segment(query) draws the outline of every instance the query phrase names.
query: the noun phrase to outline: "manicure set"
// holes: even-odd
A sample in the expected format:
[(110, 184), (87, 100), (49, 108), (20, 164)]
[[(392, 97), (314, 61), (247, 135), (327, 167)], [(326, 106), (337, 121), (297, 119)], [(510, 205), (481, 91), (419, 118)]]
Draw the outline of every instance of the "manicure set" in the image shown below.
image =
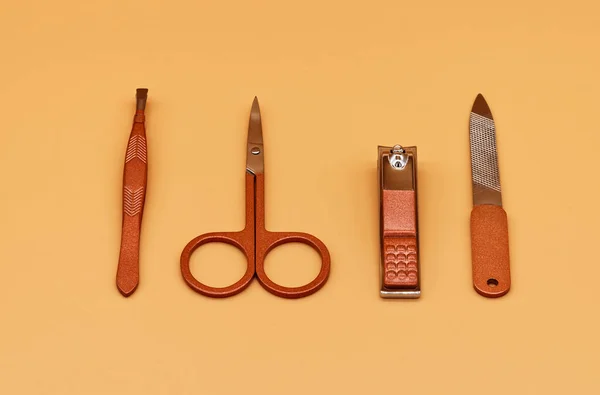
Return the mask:
[[(232, 296), (241, 292), (256, 278), (263, 288), (274, 295), (285, 298), (301, 298), (313, 294), (325, 285), (329, 277), (331, 262), (330, 254), (325, 244), (315, 236), (299, 232), (275, 232), (265, 229), (265, 170), (262, 122), (258, 100), (256, 97), (251, 107), (247, 136), (245, 227), (239, 231), (205, 233), (188, 242), (180, 255), (180, 269), (183, 280), (193, 290), (205, 296), (219, 298)], [(416, 299), (421, 296), (420, 255), (418, 213), (418, 193), (417, 146), (377, 146), (377, 166), (379, 198), (380, 280), (380, 297), (387, 299)], [(473, 207), (470, 218), (472, 277), (473, 287), (478, 294), (490, 298), (501, 297), (509, 292), (511, 284), (507, 215), (502, 206), (495, 126), (491, 111), (483, 96), (479, 93), (472, 107), (469, 122)], [(148, 178), (148, 154), (145, 123), (145, 112), (148, 89), (137, 89), (135, 114), (125, 154), (123, 181), (123, 200), (121, 242), (116, 281), (119, 292), (126, 297), (134, 293), (139, 283), (139, 256), (142, 221)], [(245, 256), (247, 263), (245, 274), (234, 284), (223, 287), (211, 287), (197, 280), (190, 271), (190, 257), (199, 246), (215, 242), (225, 243), (240, 249)], [(267, 254), (280, 245), (293, 242), (303, 243), (313, 248), (321, 257), (321, 268), (316, 278), (302, 286), (288, 287), (275, 283), (266, 274), (264, 264)]]

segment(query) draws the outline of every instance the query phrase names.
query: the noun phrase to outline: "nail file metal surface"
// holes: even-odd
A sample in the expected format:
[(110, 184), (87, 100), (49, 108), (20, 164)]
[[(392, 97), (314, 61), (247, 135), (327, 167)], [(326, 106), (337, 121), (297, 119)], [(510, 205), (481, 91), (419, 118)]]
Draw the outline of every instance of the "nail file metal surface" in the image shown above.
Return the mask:
[(502, 201), (500, 181), (497, 153), (495, 124), (490, 109), (481, 93), (476, 99), (471, 112), (470, 121), (470, 141), (473, 195), (473, 205), (486, 204), (494, 204), (502, 207)]
[(471, 215), (471, 238), (473, 277), (473, 284), (476, 291), (480, 294), (487, 297), (497, 297), (505, 295), (509, 290), (511, 285), (509, 257), (507, 216), (502, 206), (502, 199), (498, 161), (495, 125), (491, 111), (483, 96), (479, 94), (474, 102), (470, 116), (470, 142), (473, 197), (473, 209)]

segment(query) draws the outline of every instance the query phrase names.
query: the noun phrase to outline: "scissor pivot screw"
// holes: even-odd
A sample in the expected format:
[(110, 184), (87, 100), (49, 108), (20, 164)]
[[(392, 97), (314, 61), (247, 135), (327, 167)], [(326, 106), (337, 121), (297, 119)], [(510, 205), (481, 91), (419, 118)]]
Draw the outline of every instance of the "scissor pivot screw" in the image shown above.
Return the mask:
[(254, 147), (251, 149), (251, 153), (254, 155), (258, 155), (261, 152), (259, 147)]
[(405, 151), (401, 145), (395, 145), (392, 149), (389, 158), (389, 162), (392, 167), (396, 169), (404, 169), (404, 168), (408, 162), (408, 155), (406, 155)]

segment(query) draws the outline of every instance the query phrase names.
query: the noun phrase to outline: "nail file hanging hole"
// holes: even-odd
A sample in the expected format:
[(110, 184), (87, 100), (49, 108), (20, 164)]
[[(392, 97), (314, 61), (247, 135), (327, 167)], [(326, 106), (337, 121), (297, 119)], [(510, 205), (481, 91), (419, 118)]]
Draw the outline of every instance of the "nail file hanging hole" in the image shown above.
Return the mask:
[(282, 286), (291, 287), (296, 287), (304, 285), (316, 278), (321, 268), (321, 260), (319, 254), (310, 246), (300, 243), (287, 243), (277, 247), (268, 253), (265, 260), (265, 271), (268, 277), (274, 282)]
[(499, 285), (499, 284), (498, 280), (494, 279), (495, 278), (491, 278), (487, 280), (487, 285), (491, 287), (495, 287)]
[(233, 284), (243, 277), (246, 271), (247, 263), (245, 255), (239, 250), (233, 246), (225, 243), (215, 242), (200, 246), (192, 255), (190, 259), (190, 269), (194, 277), (203, 284), (214, 287), (225, 287)]
[(256, 155), (260, 154), (260, 148), (256, 147), (254, 147), (251, 149), (251, 153), (254, 155)]

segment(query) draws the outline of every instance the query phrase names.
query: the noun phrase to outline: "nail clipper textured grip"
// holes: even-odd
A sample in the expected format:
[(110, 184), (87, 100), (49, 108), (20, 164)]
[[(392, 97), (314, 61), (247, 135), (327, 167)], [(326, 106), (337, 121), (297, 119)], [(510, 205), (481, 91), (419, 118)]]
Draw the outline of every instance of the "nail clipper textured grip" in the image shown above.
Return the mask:
[(417, 242), (416, 209), (415, 192), (408, 190), (383, 190), (383, 224), (384, 286), (388, 288), (413, 288), (418, 285)]
[(476, 205), (471, 212), (471, 236), (473, 283), (474, 287), (479, 294), (488, 297), (497, 297), (505, 295), (510, 290), (511, 282), (509, 252), (507, 214), (502, 207), (493, 205)]
[(137, 110), (126, 151), (123, 182), (123, 216), (120, 254), (117, 272), (117, 287), (124, 296), (130, 296), (135, 290), (139, 282), (139, 252), (141, 228), (147, 181), (147, 147), (145, 135), (145, 118), (142, 110)]

